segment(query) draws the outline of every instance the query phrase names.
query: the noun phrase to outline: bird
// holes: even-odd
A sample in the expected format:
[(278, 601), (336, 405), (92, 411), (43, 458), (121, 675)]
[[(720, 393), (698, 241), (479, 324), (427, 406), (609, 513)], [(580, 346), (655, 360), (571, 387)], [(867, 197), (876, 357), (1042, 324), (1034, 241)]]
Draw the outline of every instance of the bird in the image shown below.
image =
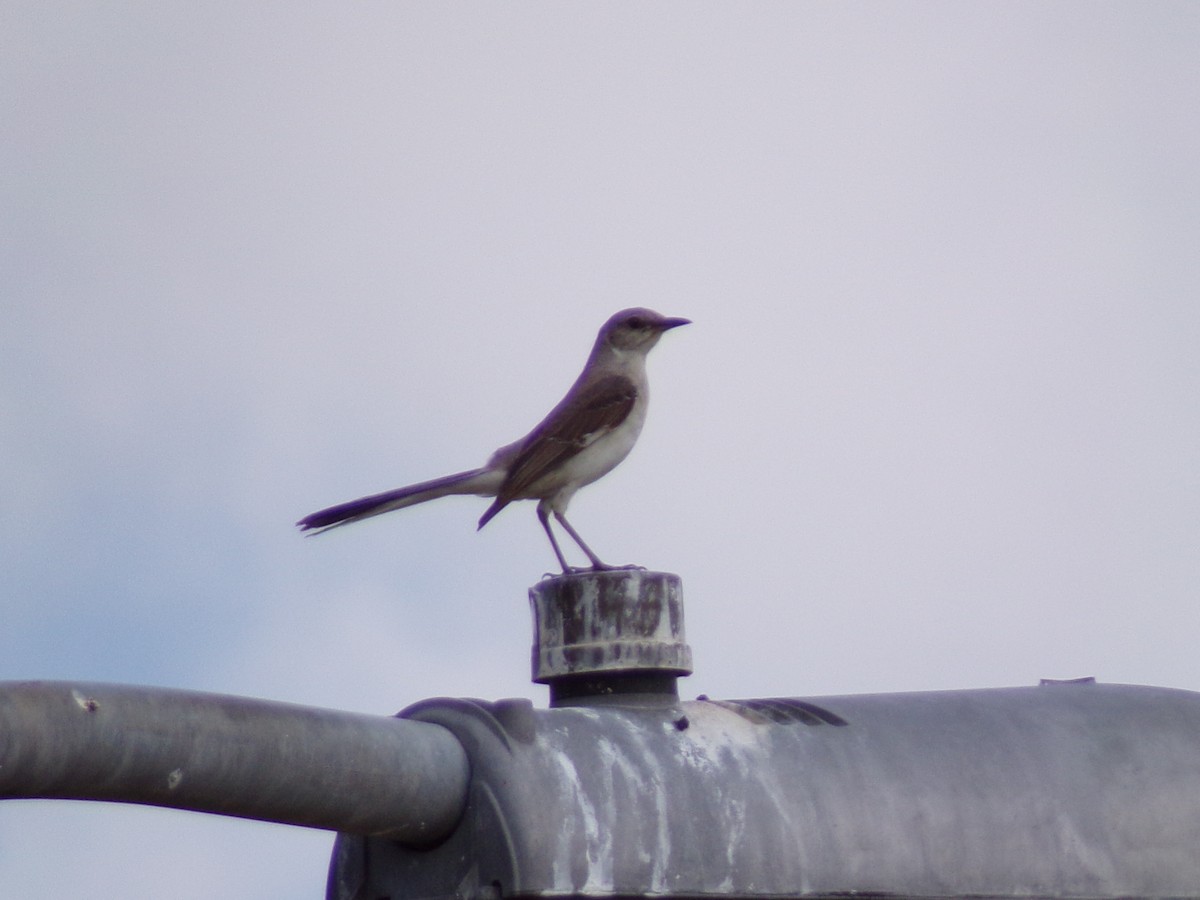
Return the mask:
[(494, 451), (484, 466), (349, 501), (312, 513), (296, 523), (303, 532), (314, 534), (449, 495), (473, 495), (495, 498), (479, 520), (478, 531), (510, 503), (520, 500), (537, 500), (536, 513), (565, 575), (588, 569), (569, 565), (550, 524), (551, 515), (586, 555), (594, 572), (621, 568), (604, 564), (568, 521), (565, 514), (572, 497), (581, 488), (603, 477), (625, 459), (637, 440), (645, 420), (648, 402), (647, 355), (666, 331), (692, 323), (686, 318), (664, 316), (648, 308), (629, 308), (612, 315), (600, 329), (582, 371), (560, 402), (525, 436)]

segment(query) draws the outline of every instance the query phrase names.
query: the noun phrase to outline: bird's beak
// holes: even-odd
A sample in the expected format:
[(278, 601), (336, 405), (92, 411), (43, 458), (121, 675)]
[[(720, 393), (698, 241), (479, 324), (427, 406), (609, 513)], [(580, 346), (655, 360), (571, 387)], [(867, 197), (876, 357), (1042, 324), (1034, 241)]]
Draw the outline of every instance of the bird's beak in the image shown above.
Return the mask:
[(691, 320), (679, 317), (666, 317), (661, 320), (660, 327), (662, 331), (664, 331), (681, 326), (691, 324)]

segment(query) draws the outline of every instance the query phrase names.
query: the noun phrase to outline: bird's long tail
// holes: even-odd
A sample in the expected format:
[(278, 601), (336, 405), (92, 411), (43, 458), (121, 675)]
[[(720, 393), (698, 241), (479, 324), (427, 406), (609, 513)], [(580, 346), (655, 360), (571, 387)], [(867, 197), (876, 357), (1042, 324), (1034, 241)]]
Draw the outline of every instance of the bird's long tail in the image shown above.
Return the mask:
[(301, 530), (315, 534), (385, 513), (449, 495), (470, 494), (494, 495), (498, 482), (497, 473), (484, 468), (480, 468), (443, 477), (342, 503), (310, 514), (296, 523)]

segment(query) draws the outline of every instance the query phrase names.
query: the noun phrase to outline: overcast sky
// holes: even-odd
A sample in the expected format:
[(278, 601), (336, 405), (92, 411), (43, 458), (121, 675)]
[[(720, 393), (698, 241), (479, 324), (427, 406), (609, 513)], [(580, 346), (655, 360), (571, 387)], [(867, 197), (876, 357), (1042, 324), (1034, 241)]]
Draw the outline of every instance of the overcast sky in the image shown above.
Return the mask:
[[(518, 504), (475, 533), (486, 500), (456, 497), (306, 541), (291, 523), (322, 506), (475, 465), (537, 422), (574, 379), (602, 321), (619, 308), (642, 304), (695, 322), (666, 336), (651, 356), (652, 409), (639, 446), (621, 468), (574, 499), (571, 520), (603, 558), (681, 574), (696, 670), (681, 692), (727, 698), (1027, 685), (1049, 675), (1200, 689), (1195, 647), (1200, 615), (1200, 7), (1192, 3), (827, 3), (383, 4), (6, 2), (0, 9), (0, 467), (0, 679), (80, 679), (208, 690), (385, 714), (432, 695), (547, 698), (529, 679), (528, 587), (555, 564), (530, 504)], [(0, 881), (14, 898), (321, 898), (332, 837), (323, 832), (108, 804), (0, 802)]]

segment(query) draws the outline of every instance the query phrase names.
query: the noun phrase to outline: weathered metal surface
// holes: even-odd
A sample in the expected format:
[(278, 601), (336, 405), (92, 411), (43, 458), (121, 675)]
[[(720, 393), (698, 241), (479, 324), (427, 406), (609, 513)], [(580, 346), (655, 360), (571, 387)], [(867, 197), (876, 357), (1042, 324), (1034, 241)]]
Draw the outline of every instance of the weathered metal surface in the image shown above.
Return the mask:
[(461, 744), (447, 729), (433, 724), (228, 696), (152, 688), (61, 682), (11, 682), (0, 684), (0, 797), (80, 799), (133, 802), (374, 835), (415, 844), (435, 843), (452, 830), (465, 805), (468, 780), (467, 758)]
[(373, 839), (339, 838), (328, 888), (331, 900), (427, 898), (672, 896), (803, 897), (882, 893), (907, 897), (1105, 898), (1200, 897), (1200, 695), (1183, 691), (1115, 685), (1077, 684), (1008, 689), (726, 702), (701, 700), (664, 706), (536, 709), (526, 702), (430, 701), (405, 714), (450, 728), (468, 750), (472, 772), (470, 800), (460, 827), (436, 848), (418, 852)]
[(621, 569), (556, 576), (546, 579), (528, 590), (534, 619), (533, 681), (550, 684), (561, 680), (603, 674), (659, 673), (674, 676), (692, 673), (692, 656), (684, 635), (682, 588), (678, 575), (634, 569)]

